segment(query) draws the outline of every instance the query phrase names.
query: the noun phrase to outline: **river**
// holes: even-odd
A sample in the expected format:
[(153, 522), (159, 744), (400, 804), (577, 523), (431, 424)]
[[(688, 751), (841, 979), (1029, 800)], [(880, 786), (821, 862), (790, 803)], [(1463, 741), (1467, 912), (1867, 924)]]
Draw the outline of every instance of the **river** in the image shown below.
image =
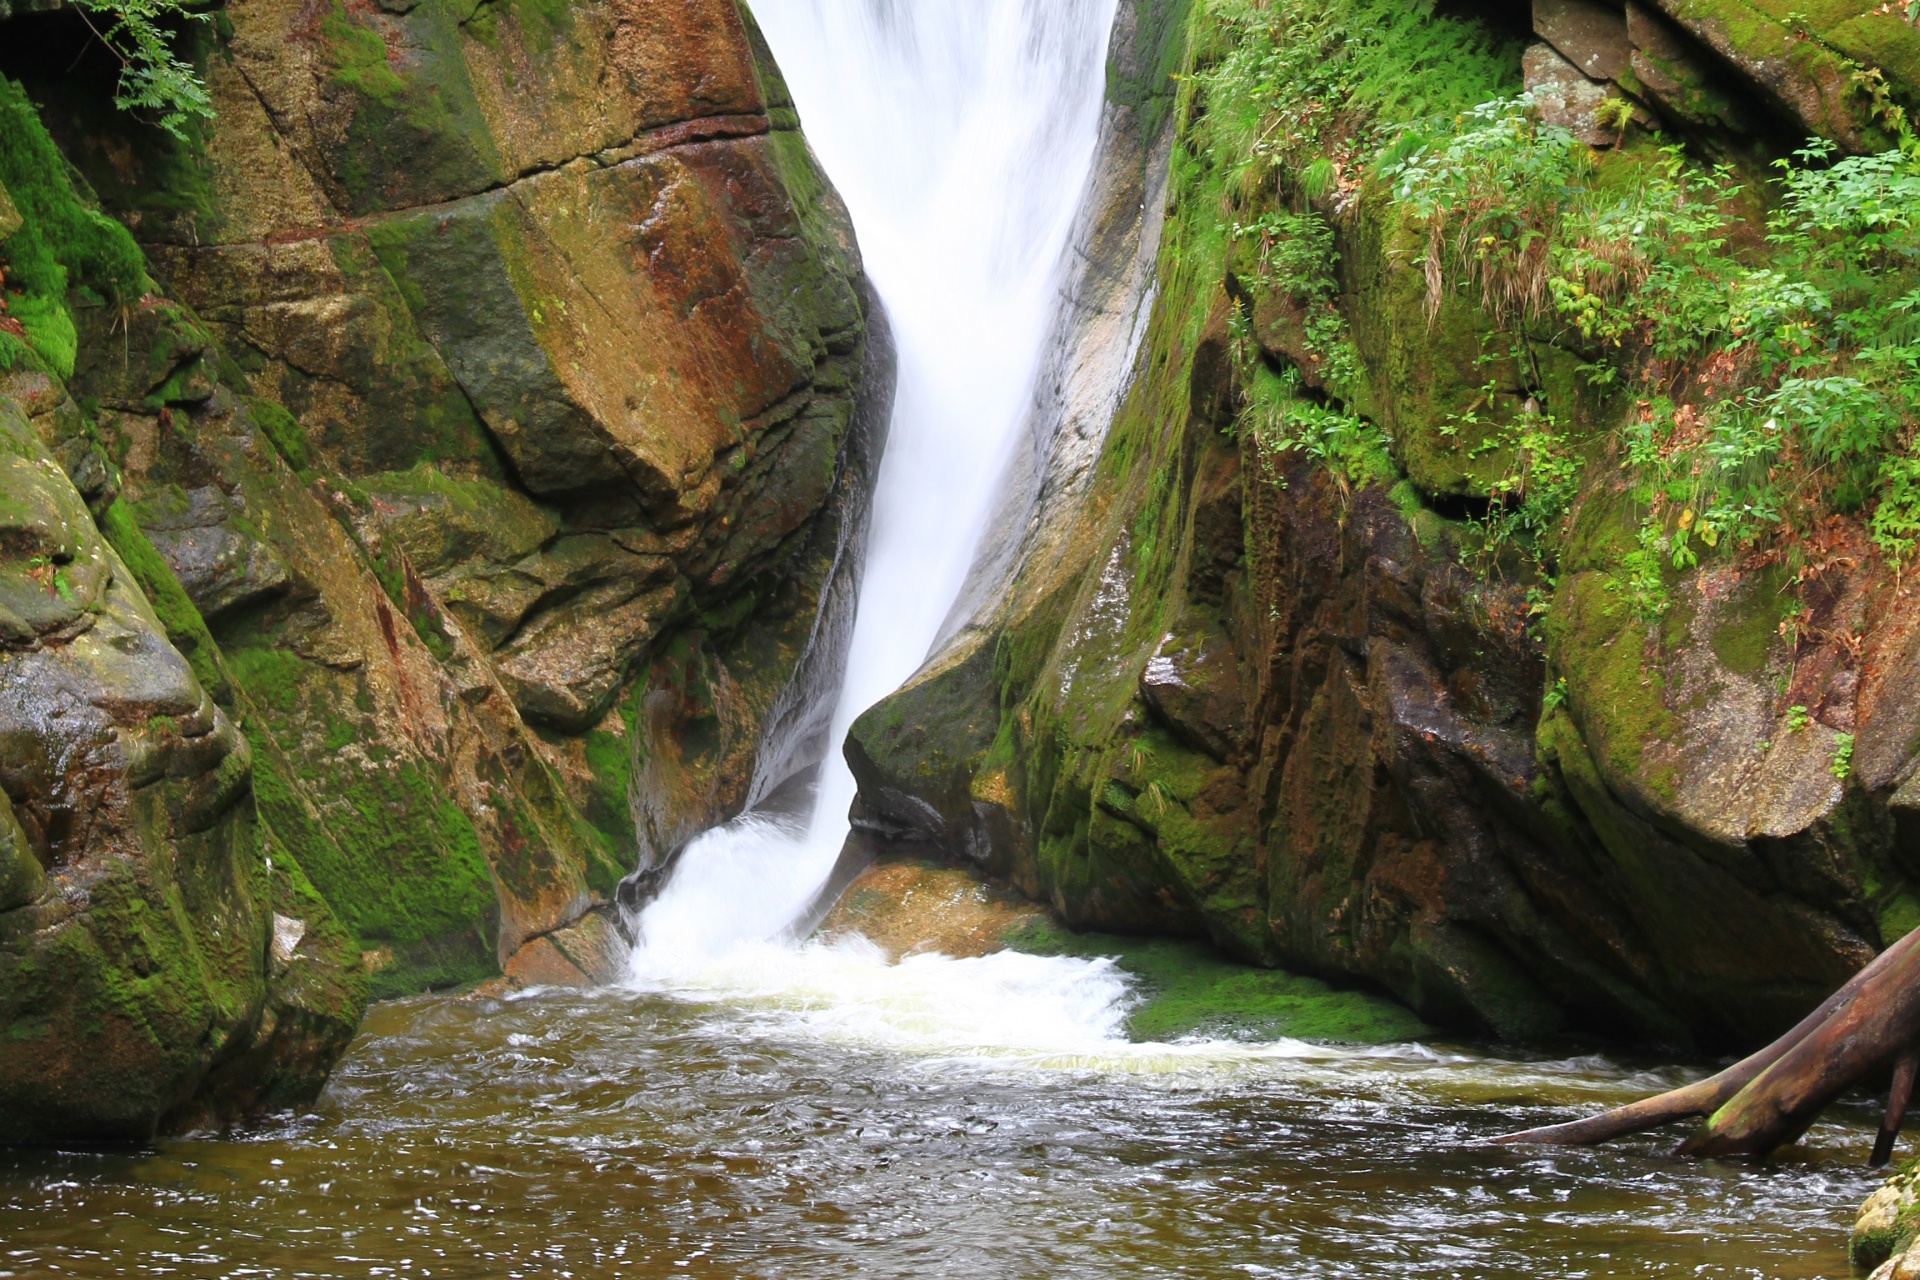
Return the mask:
[[(1662, 1138), (1594, 1150), (1521, 1150), (1473, 1145), (1472, 1139), (1626, 1100), (1678, 1078), (1594, 1058), (1520, 1063), (1443, 1045), (1349, 1052), (1300, 1045), (1131, 1045), (1099, 1035), (1109, 975), (1021, 957), (884, 962), (825, 950), (790, 954), (782, 973), (743, 964), (729, 988), (535, 993), (504, 1001), (437, 995), (377, 1005), (314, 1114), (231, 1140), (171, 1140), (145, 1151), (0, 1152), (0, 1275), (538, 1277), (1300, 1277), (1844, 1277), (1844, 1229), (1874, 1180), (1861, 1166), (1870, 1139), (1864, 1112), (1821, 1124), (1783, 1163), (1767, 1169), (1669, 1159)], [(996, 1006), (1013, 1010), (997, 1043), (980, 1026)], [(1030, 1020), (1041, 1009), (1058, 1014), (1050, 1032)]]

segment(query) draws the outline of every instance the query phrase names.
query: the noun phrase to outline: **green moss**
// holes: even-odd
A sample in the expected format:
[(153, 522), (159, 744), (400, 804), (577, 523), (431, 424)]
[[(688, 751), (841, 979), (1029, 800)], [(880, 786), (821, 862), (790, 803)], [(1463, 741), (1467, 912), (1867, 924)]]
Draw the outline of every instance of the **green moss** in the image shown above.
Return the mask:
[(1751, 677), (1766, 665), (1766, 657), (1780, 641), (1780, 625), (1799, 608), (1799, 599), (1791, 593), (1788, 572), (1779, 566), (1770, 566), (1749, 582), (1738, 603), (1730, 603), (1724, 619), (1709, 638), (1714, 653), (1729, 669)]
[(1859, 88), (1857, 78), (1863, 67), (1848, 52), (1892, 72), (1899, 95), (1912, 101), (1917, 85), (1909, 75), (1913, 46), (1892, 33), (1905, 24), (1891, 13), (1882, 13), (1883, 25), (1860, 16), (1862, 6), (1849, 0), (1678, 0), (1677, 16), (1708, 25), (1740, 55), (1763, 64), (1786, 62), (1810, 85), (1840, 87), (1838, 95), (1820, 95), (1809, 126), (1830, 137), (1857, 130), (1876, 151), (1894, 145), (1894, 137), (1871, 118), (1871, 97)]
[[(419, 329), (415, 317), (433, 309), (408, 263), (411, 249), (446, 223), (431, 216), (387, 218), (370, 226), (366, 238), (340, 235), (329, 240), (330, 255), (346, 280), (345, 288), (370, 296), (385, 314), (388, 330), (384, 358), (364, 367), (369, 386), (366, 419), (379, 428), (350, 433), (334, 425), (310, 443), (326, 450), (329, 460), (350, 476), (409, 471), (426, 463), (453, 464), (500, 482), (508, 475), (494, 441), (440, 355)], [(426, 260), (426, 274), (441, 284), (464, 279), (464, 273), (485, 269), (483, 258), (463, 254), (458, 262), (437, 265), (433, 257)], [(466, 247), (462, 226), (446, 232)], [(290, 397), (282, 397), (297, 413), (304, 407)]]
[(1903, 884), (1886, 892), (1879, 898), (1876, 920), (1883, 942), (1890, 943), (1903, 937), (1920, 927), (1920, 900)]
[(223, 667), (220, 651), (205, 622), (164, 559), (156, 551), (135, 519), (128, 501), (116, 500), (98, 521), (100, 531), (129, 570), (161, 622), (168, 639), (187, 660), (204, 690), (223, 706), (232, 707), (232, 691)]
[(1383, 997), (1355, 990), (1339, 991), (1316, 979), (1232, 962), (1204, 943), (1164, 938), (1142, 939), (1095, 933), (1076, 933), (1038, 921), (1018, 930), (1006, 940), (1017, 950), (1043, 955), (1112, 956), (1120, 969), (1134, 977), (1139, 1001), (1128, 1017), (1129, 1035), (1136, 1041), (1168, 1041), (1186, 1037), (1268, 1040), (1283, 1037), (1328, 1042), (1376, 1044), (1414, 1039), (1429, 1034), (1432, 1029), (1404, 1007)]
[(1910, 1226), (1854, 1232), (1848, 1240), (1848, 1260), (1857, 1273), (1871, 1272), (1910, 1242), (1914, 1232)]
[(5, 298), (6, 315), (21, 324), (25, 338), (0, 334), (0, 368), (11, 368), (29, 356), (61, 378), (71, 377), (79, 345), (69, 297), (124, 306), (139, 297), (149, 286), (141, 253), (124, 227), (90, 206), (78, 191), (69, 166), (48, 135), (34, 107), (18, 84), (0, 75), (0, 183), (23, 219), (17, 229), (0, 241), (0, 259), (11, 295)]
[[(1597, 761), (1612, 781), (1641, 777), (1644, 751), (1648, 744), (1671, 742), (1677, 737), (1676, 724), (1664, 701), (1664, 682), (1658, 665), (1649, 661), (1644, 628), (1637, 623), (1621, 583), (1607, 574), (1587, 572), (1562, 578), (1546, 627), (1552, 666), (1566, 676), (1569, 705)], [(1671, 797), (1676, 793), (1672, 765), (1664, 764), (1642, 779), (1654, 792)]]
[(0, 180), (24, 219), (24, 226), (0, 244), (0, 253), (8, 260), (10, 283), (34, 293), (61, 300), (69, 288), (88, 290), (116, 306), (136, 300), (149, 286), (140, 251), (125, 227), (86, 204), (74, 187), (69, 166), (49, 136), (20, 85), (0, 75)]
[[(493, 882), (470, 819), (422, 766), (406, 761), (349, 775), (347, 769), (335, 770), (326, 787), (315, 791), (319, 817), (311, 816), (277, 752), (256, 753), (255, 794), (263, 815), (293, 850), (315, 886), (364, 950), (388, 950), (393, 958), (370, 979), (374, 998), (476, 981), (498, 971), (494, 945), (497, 911)], [(236, 667), (251, 673), (256, 665), (236, 655)]]
[(337, 5), (321, 18), (319, 29), (330, 59), (333, 77), (338, 83), (359, 92), (374, 102), (391, 106), (397, 102), (406, 85), (390, 66), (387, 47), (379, 30), (350, 21), (343, 7)]
[(642, 691), (637, 685), (632, 696), (618, 708), (626, 732), (618, 735), (595, 727), (584, 736), (584, 750), (591, 781), (581, 815), (603, 836), (625, 865), (631, 865), (637, 851), (635, 825), (630, 800), (633, 750), (637, 739), (637, 718)]
[[(116, 106), (123, 67), (113, 58), (96, 56), (72, 57), (84, 47), (48, 33), (34, 37), (47, 42), (40, 58), (14, 60), (13, 67), (66, 158), (81, 172), (105, 209), (140, 228), (143, 240), (207, 244), (224, 223), (215, 206), (205, 143), (210, 120), (190, 113), (170, 132), (156, 124), (153, 112), (129, 112)], [(215, 22), (168, 22), (171, 51), (204, 82), (210, 59), (221, 55)]]
[[(279, 647), (237, 643), (228, 653), (228, 665), (251, 710), (248, 729), (256, 742), (255, 796), (262, 814), (298, 859), (311, 881), (363, 949), (391, 951), (392, 960), (371, 979), (375, 997), (473, 981), (497, 971), (494, 940), (498, 912), (493, 878), (471, 820), (435, 773), (423, 762), (402, 758), (350, 762), (334, 753), (363, 736), (344, 708), (339, 676)], [(323, 776), (299, 777), (295, 760), (332, 759)], [(306, 734), (320, 737), (307, 752), (300, 749)]]
[(29, 368), (37, 366), (40, 362), (40, 358), (36, 350), (25, 341), (9, 332), (0, 331), (0, 370), (9, 371), (19, 368)]
[(297, 472), (307, 471), (312, 462), (306, 438), (295, 418), (278, 402), (266, 398), (250, 397), (247, 402), (252, 419), (292, 468)]
[(501, 44), (503, 25), (517, 31), (524, 49), (537, 56), (547, 54), (562, 36), (573, 28), (572, 8), (568, 0), (482, 0), (462, 26), (471, 37), (492, 48), (498, 49)]
[(382, 28), (371, 16), (336, 0), (318, 24), (323, 53), (334, 82), (358, 100), (332, 164), (353, 213), (363, 213), (398, 204), (417, 204), (490, 188), (506, 176), (463, 60), (457, 18), (451, 6), (420, 5), (405, 17), (406, 57), (393, 57)]
[(1797, 610), (1799, 599), (1787, 588), (1791, 585), (1789, 575), (1780, 566), (1770, 566), (1748, 583), (1742, 598), (1728, 606), (1728, 615), (1710, 634), (1710, 644), (1718, 659), (1732, 671), (1744, 675), (1756, 674), (1765, 666), (1770, 653), (1780, 640), (1780, 624)]
[(62, 301), (53, 296), (38, 294), (23, 294), (8, 301), (7, 315), (21, 324), (25, 332), (25, 344), (51, 372), (62, 379), (72, 377), (78, 353), (78, 338), (72, 315)]
[(1184, 38), (1193, 0), (1125, 0), (1134, 11), (1133, 62), (1127, 66), (1110, 57), (1107, 68), (1106, 94), (1109, 101), (1135, 110), (1140, 137), (1145, 140), (1156, 138), (1174, 108), (1174, 76), (1179, 70), (1186, 51)]

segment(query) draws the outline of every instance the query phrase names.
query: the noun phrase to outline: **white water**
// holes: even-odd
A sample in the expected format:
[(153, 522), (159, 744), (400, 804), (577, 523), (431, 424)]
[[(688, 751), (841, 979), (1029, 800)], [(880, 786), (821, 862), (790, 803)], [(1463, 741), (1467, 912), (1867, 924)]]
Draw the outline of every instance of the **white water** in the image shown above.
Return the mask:
[(868, 272), (886, 306), (898, 350), (898, 392), (874, 500), (872, 531), (849, 661), (812, 819), (802, 826), (748, 817), (698, 837), (643, 917), (631, 971), (635, 984), (701, 998), (738, 1000), (797, 1012), (818, 1033), (944, 1051), (978, 1048), (1070, 1056), (1115, 1046), (1123, 1016), (1124, 979), (1103, 962), (1004, 955), (969, 961), (930, 956), (891, 966), (873, 949), (792, 944), (781, 937), (828, 876), (845, 838), (854, 785), (837, 748), (855, 717), (908, 679), (927, 656), (970, 566), (1009, 446), (1026, 413), (1061, 282), (1071, 228), (1094, 158), (1114, 0), (759, 0), (752, 6), (791, 88), (810, 143), (850, 209)]

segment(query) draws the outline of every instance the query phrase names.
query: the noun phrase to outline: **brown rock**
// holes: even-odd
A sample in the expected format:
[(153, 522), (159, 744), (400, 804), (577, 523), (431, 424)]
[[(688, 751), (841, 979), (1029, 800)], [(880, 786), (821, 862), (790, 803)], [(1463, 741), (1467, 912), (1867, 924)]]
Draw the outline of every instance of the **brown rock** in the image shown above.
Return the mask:
[(878, 946), (894, 960), (926, 951), (956, 957), (974, 957), (1005, 949), (1012, 934), (1048, 918), (1039, 908), (958, 868), (916, 862), (886, 861), (874, 864), (855, 878), (817, 929), (816, 936), (831, 940), (857, 935)]
[(1533, 31), (1590, 80), (1603, 81), (1618, 80), (1627, 69), (1631, 50), (1626, 16), (1618, 6), (1599, 0), (1533, 0)]
[(1725, 89), (1724, 76), (1713, 55), (1658, 10), (1638, 0), (1629, 0), (1627, 11), (1629, 37), (1634, 46), (1630, 67), (1637, 92), (1670, 118), (1697, 128), (1720, 129), (1737, 134), (1751, 133), (1759, 124), (1753, 112)]
[(1591, 146), (1609, 146), (1617, 140), (1618, 130), (1600, 122), (1596, 113), (1610, 95), (1606, 85), (1591, 80), (1552, 46), (1544, 42), (1531, 45), (1522, 57), (1525, 89), (1533, 97), (1542, 122), (1569, 130), (1575, 137)]

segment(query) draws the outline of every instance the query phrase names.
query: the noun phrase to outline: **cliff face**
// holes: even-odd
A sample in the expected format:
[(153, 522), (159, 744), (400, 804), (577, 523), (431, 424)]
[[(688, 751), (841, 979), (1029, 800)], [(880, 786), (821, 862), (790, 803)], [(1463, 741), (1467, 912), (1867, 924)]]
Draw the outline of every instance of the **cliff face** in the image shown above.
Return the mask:
[[(999, 566), (982, 605), (909, 685), (858, 720), (846, 750), (861, 785), (855, 825), (984, 868), (1086, 928), (1204, 936), (1244, 959), (1379, 982), (1432, 1022), (1524, 1038), (1570, 1028), (1683, 1046), (1749, 1044), (1782, 1029), (1914, 924), (1915, 618), (1889, 475), (1905, 465), (1913, 416), (1904, 383), (1862, 372), (1876, 341), (1835, 334), (1823, 317), (1913, 286), (1898, 253), (1833, 285), (1827, 232), (1796, 221), (1821, 178), (1772, 178), (1766, 163), (1811, 132), (1907, 173), (1905, 105), (1919, 97), (1912, 28), (1862, 4), (1815, 20), (1748, 4), (1620, 5), (1539, 0), (1525, 34), (1501, 15), (1421, 18), (1365, 3), (1259, 6), (1218, 0), (1193, 11), (1151, 322), (1092, 466)], [(1857, 450), (1791, 434), (1816, 417), (1797, 397), (1821, 375), (1821, 394), (1868, 390), (1824, 421), (1881, 422)], [(1815, 289), (1813, 310), (1687, 312), (1710, 278), (1721, 302), (1776, 278)]]
[(624, 950), (612, 905), (620, 879), (820, 755), (823, 729), (793, 712), (807, 686), (835, 681), (891, 374), (844, 211), (812, 161), (771, 57), (734, 0), (555, 6), (424, 2), (391, 6), (240, 3), (193, 39), (217, 117), (184, 143), (111, 109), (113, 70), (70, 12), (13, 17), (0, 62), (11, 143), (0, 147), (0, 253), (15, 289), (0, 329), (0, 422), (14, 466), (0, 490), (9, 612), (0, 612), (0, 785), (8, 799), (0, 921), (0, 1137), (143, 1132), (312, 1094), (368, 998), (487, 977), (571, 982), (612, 975)]

